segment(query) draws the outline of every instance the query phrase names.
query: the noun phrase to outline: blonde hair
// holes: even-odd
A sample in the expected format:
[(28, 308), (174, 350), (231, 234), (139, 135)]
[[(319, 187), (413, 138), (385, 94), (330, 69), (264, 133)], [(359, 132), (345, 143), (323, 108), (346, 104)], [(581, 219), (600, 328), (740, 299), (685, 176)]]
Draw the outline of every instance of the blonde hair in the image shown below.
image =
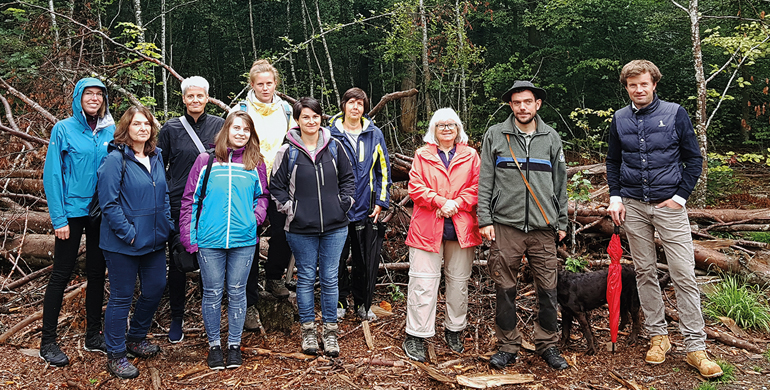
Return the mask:
[(634, 60), (623, 66), (620, 75), (620, 82), (625, 86), (627, 86), (627, 78), (633, 77), (641, 75), (645, 73), (649, 73), (652, 79), (653, 83), (657, 84), (662, 77), (662, 74), (656, 65), (650, 61), (646, 60)]
[(263, 156), (260, 149), (260, 142), (252, 118), (244, 111), (235, 111), (229, 115), (224, 123), (222, 128), (217, 134), (215, 140), (215, 154), (217, 159), (221, 162), (228, 162), (227, 150), (229, 146), (229, 139), (230, 129), (235, 119), (240, 118), (249, 129), (250, 137), (244, 148), (243, 157), (244, 170), (253, 170), (263, 163)]
[(261, 59), (254, 62), (249, 72), (250, 85), (256, 81), (258, 74), (268, 72), (273, 75), (276, 86), (280, 85), (281, 80), (279, 74), (277, 70), (267, 59)]

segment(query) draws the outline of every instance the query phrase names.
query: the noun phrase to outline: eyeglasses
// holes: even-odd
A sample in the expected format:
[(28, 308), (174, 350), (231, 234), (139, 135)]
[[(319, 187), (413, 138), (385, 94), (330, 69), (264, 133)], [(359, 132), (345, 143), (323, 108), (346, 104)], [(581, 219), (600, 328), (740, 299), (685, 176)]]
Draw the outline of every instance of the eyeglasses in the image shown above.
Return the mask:
[(86, 91), (88, 92), (84, 92), (83, 96), (88, 99), (95, 97), (100, 98), (100, 99), (104, 97), (104, 95), (102, 92), (98, 92), (94, 93), (95, 92)]
[(437, 124), (436, 127), (438, 130), (442, 130), (446, 129), (453, 130), (458, 127), (456, 123), (450, 123), (448, 124)]

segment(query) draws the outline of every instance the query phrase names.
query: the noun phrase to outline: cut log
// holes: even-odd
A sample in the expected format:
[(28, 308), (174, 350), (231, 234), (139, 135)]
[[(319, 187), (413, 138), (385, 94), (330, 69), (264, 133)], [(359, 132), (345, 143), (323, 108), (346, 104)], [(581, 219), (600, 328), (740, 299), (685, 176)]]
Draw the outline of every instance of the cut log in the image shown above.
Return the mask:
[(566, 171), (568, 178), (571, 177), (578, 172), (587, 171), (585, 174), (590, 175), (606, 174), (606, 166), (603, 162), (598, 164), (594, 164), (582, 166), (570, 167)]
[(24, 233), (25, 221), (27, 226), (27, 230), (36, 233), (47, 233), (54, 232), (49, 214), (45, 212), (31, 211), (27, 212), (15, 211), (6, 211), (4, 212), (0, 212), (0, 222), (9, 230), (16, 233)]
[(5, 188), (6, 191), (16, 193), (21, 193), (37, 195), (44, 195), (43, 179), (15, 178), (11, 178), (2, 180), (0, 182)]
[[(53, 259), (55, 239), (55, 236), (43, 234), (27, 234), (24, 239), (24, 243), (21, 249), (25, 256), (30, 257), (28, 256), (46, 259)], [(18, 236), (6, 244), (6, 248), (9, 252), (16, 253), (22, 240), (22, 235), (18, 235)]]
[[(706, 326), (704, 330), (708, 338), (714, 339), (724, 344), (744, 349), (752, 353), (761, 354), (765, 352), (762, 348), (752, 343), (745, 340), (739, 339), (726, 333), (717, 331)], [(666, 307), (665, 312), (666, 316), (670, 318), (670, 320), (679, 322), (678, 312), (676, 310)]]
[(480, 375), (472, 376), (458, 375), (456, 378), (458, 384), (468, 387), (478, 389), (483, 389), (507, 385), (520, 384), (534, 382), (535, 379), (533, 374), (501, 374), (497, 375)]
[(37, 170), (33, 169), (21, 169), (9, 170), (0, 170), (0, 178), (21, 178), (42, 179), (43, 173), (42, 169)]

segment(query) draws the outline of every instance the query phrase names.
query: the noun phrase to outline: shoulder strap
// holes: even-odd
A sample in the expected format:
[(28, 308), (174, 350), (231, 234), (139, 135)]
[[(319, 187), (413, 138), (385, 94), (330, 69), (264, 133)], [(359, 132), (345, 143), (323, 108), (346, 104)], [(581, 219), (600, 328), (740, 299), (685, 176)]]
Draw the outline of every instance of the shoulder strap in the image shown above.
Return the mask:
[(289, 147), (288, 146), (289, 156), (288, 174), (290, 177), (292, 173), (298, 157), (299, 151), (299, 149), (290, 143), (288, 143)]
[(288, 102), (284, 101), (283, 100), (281, 106), (285, 116), (286, 116), (287, 127), (287, 131), (289, 130), (291, 121), (291, 106), (289, 106)]
[(247, 103), (245, 100), (243, 100), (239, 102), (240, 111), (248, 112), (248, 108)]
[(204, 175), (203, 182), (201, 190), (201, 194), (199, 198), (198, 207), (196, 214), (196, 230), (200, 218), (203, 202), (206, 196), (207, 183), (209, 178), (215, 157), (215, 153), (209, 153), (209, 158), (207, 164), (206, 171)]
[(547, 216), (537, 197), (531, 187), (522, 170), (510, 145), (510, 136), (506, 133), (506, 137), (508, 144), (510, 153), (511, 153), (513, 160), (516, 165), (525, 184), (529, 192), (532, 196), (536, 203), (541, 213), (542, 214), (547, 225), (551, 226), (551, 225)]
[(204, 153), (206, 150), (201, 141), (183, 114), (179, 119), (189, 136), (195, 144), (199, 152), (200, 153)]

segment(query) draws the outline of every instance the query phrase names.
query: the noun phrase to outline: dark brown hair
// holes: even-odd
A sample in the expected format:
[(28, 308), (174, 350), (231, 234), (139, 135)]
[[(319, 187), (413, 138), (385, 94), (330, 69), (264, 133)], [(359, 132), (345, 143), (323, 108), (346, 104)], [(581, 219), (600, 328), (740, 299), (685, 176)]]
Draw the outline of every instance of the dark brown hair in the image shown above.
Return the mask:
[(662, 77), (661, 72), (655, 64), (647, 60), (633, 60), (625, 65), (622, 69), (620, 75), (620, 82), (625, 86), (627, 86), (627, 78), (638, 76), (645, 73), (649, 73), (652, 79), (653, 83), (657, 84)]
[(260, 142), (252, 118), (244, 111), (235, 111), (228, 116), (221, 129), (216, 136), (215, 141), (215, 155), (220, 162), (228, 162), (228, 147), (232, 147), (229, 143), (229, 131), (235, 119), (240, 118), (249, 129), (250, 137), (244, 148), (243, 157), (244, 170), (253, 170), (263, 163), (263, 156), (260, 149)]
[(298, 122), (301, 112), (304, 108), (308, 108), (323, 118), (323, 111), (321, 106), (319, 102), (315, 98), (311, 97), (302, 97), (296, 101), (293, 105), (292, 110), (293, 118)]
[(344, 122), (345, 108), (348, 101), (352, 99), (359, 99), (363, 100), (363, 104), (364, 114), (368, 114), (370, 109), (370, 103), (366, 93), (362, 89), (357, 87), (354, 87), (347, 90), (342, 96), (341, 101), (340, 107), (343, 114), (343, 120)]
[(155, 155), (155, 151), (159, 129), (158, 122), (150, 110), (144, 106), (130, 106), (119, 120), (114, 133), (114, 143), (126, 145), (127, 147), (132, 148), (133, 144), (129, 134), (129, 127), (135, 115), (140, 114), (144, 115), (150, 122), (151, 131), (150, 138), (145, 143), (143, 153), (147, 156), (151, 156)]

